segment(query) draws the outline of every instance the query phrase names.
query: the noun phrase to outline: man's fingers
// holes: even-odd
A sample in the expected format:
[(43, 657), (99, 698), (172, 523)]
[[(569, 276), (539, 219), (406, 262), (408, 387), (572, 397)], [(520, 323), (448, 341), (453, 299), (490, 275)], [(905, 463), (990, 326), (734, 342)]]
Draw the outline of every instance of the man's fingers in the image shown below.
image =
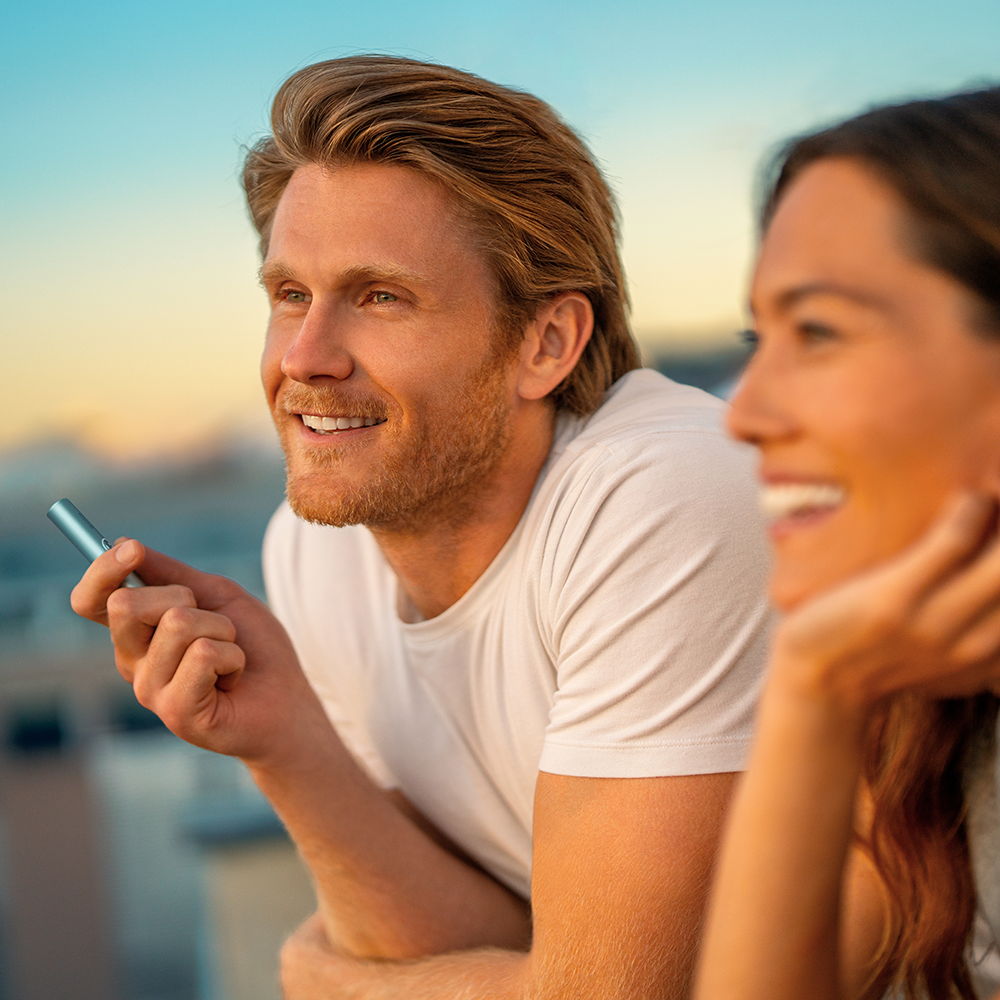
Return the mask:
[[(201, 640), (232, 644), (237, 633), (231, 621), (224, 616), (195, 608), (189, 589), (178, 587), (167, 587), (154, 590), (167, 596), (171, 593), (179, 593), (190, 598), (191, 603), (170, 605), (160, 614), (141, 666), (134, 680), (136, 694), (140, 701), (171, 683), (188, 653)], [(222, 673), (230, 673), (233, 666), (226, 666)], [(154, 612), (147, 617), (154, 617)]]
[(196, 602), (193, 594), (188, 588), (180, 586), (169, 586), (155, 588), (117, 589), (107, 597), (107, 616), (117, 656), (129, 665), (145, 657), (151, 640), (164, 615), (174, 608), (196, 608)]
[(140, 575), (145, 583), (150, 586), (160, 586), (168, 584), (177, 584), (187, 587), (194, 595), (198, 606), (210, 610), (214, 610), (244, 591), (239, 585), (224, 577), (208, 574), (150, 548), (144, 548), (144, 557), (141, 561)]
[(71, 594), (71, 606), (77, 614), (94, 621), (107, 625), (107, 603), (110, 595), (121, 587), (128, 574), (143, 562), (146, 549), (134, 539), (121, 540), (108, 551), (92, 562)]
[(220, 704), (217, 689), (230, 689), (242, 673), (245, 663), (245, 656), (241, 648), (230, 641), (201, 636), (188, 646), (168, 683), (147, 695), (144, 689), (141, 695), (137, 687), (137, 698), (148, 707), (152, 707), (171, 730), (187, 740), (220, 721), (218, 715)]

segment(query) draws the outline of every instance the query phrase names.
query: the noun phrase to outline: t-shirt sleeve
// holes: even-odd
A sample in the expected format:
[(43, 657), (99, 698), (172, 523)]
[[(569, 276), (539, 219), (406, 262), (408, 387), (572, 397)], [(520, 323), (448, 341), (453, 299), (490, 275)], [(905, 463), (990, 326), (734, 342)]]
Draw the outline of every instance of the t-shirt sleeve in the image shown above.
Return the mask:
[(768, 559), (748, 454), (717, 431), (692, 429), (649, 433), (635, 440), (608, 445), (578, 458), (550, 529), (537, 598), (557, 673), (557, 687), (540, 763), (542, 771), (576, 776), (629, 777), (710, 773), (742, 769), (750, 744), (753, 713), (766, 654), (769, 613), (764, 594)]
[(336, 538), (329, 533), (337, 529), (315, 529), (298, 520), (287, 505), (283, 504), (274, 515), (266, 531), (263, 549), (263, 570), (269, 606), (288, 632), (307, 678), (319, 697), (330, 720), (347, 749), (375, 784), (382, 788), (395, 788), (398, 783), (378, 752), (363, 722), (367, 715), (366, 703), (370, 697), (361, 672), (335, 669), (337, 657), (359, 660), (363, 653), (347, 648), (332, 649), (313, 625), (325, 619), (322, 603), (336, 593), (336, 581), (317, 579), (317, 573), (329, 570), (329, 564), (357, 565), (337, 550), (344, 546), (333, 544), (317, 558), (317, 544), (324, 547)]

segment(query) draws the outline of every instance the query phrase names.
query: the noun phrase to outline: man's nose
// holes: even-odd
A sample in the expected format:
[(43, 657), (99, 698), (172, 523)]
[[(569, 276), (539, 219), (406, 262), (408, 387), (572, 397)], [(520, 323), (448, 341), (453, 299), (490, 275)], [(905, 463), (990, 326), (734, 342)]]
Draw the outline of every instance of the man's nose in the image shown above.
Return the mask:
[(354, 361), (345, 343), (343, 325), (336, 316), (334, 307), (314, 301), (282, 357), (281, 370), (288, 378), (301, 383), (310, 384), (329, 379), (341, 381), (349, 377), (354, 370)]
[(751, 358), (731, 397), (726, 419), (728, 432), (738, 440), (755, 445), (786, 438), (793, 434), (795, 424), (791, 410), (790, 386), (781, 367), (759, 351)]

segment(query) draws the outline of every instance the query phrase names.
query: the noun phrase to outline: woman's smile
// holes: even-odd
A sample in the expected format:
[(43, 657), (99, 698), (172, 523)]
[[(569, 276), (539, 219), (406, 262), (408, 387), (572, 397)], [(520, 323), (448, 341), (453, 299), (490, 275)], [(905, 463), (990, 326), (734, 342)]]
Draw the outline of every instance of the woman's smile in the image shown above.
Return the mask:
[(752, 301), (758, 346), (734, 397), (729, 420), (732, 433), (758, 447), (761, 457), (762, 503), (776, 553), (771, 596), (785, 610), (858, 572), (895, 555), (922, 534), (957, 490), (1000, 488), (1000, 344), (974, 330), (972, 297), (960, 283), (914, 258), (901, 199), (869, 170), (848, 159), (826, 159), (806, 169), (785, 194), (765, 235), (753, 284)]

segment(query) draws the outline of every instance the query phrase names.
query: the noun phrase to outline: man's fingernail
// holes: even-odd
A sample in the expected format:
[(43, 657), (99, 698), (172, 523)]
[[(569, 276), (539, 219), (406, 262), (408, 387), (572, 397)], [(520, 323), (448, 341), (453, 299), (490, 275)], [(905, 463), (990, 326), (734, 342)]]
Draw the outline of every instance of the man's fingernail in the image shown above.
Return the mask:
[(133, 540), (129, 540), (120, 545), (116, 551), (116, 557), (120, 563), (125, 564), (133, 562), (137, 555), (137, 548), (136, 544)]

